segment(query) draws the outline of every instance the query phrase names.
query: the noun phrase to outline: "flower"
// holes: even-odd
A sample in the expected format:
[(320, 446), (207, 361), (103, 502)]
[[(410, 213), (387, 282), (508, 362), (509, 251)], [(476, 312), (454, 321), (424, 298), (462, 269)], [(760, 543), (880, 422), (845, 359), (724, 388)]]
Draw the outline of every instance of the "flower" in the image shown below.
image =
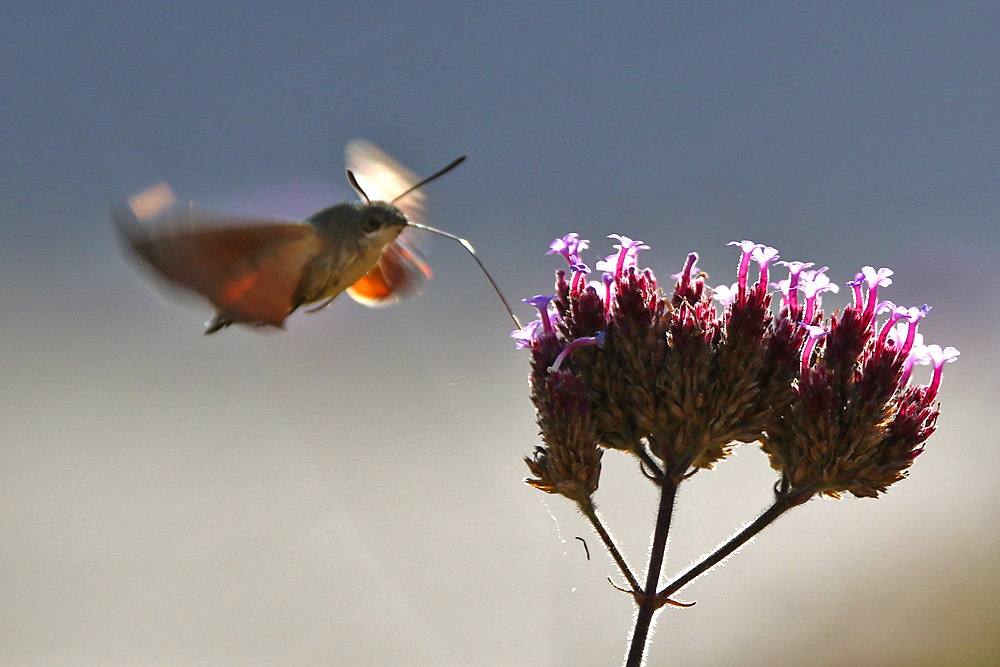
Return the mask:
[[(577, 256), (587, 243), (570, 233), (552, 243), (549, 252), (563, 254), (571, 269), (556, 272), (555, 294), (525, 300), (538, 308), (538, 319), (514, 334), (519, 347), (531, 350), (531, 387), (543, 442), (530, 461), (534, 486), (568, 496), (596, 486), (600, 468), (591, 450), (601, 447), (623, 450), (637, 456), (651, 475), (682, 477), (720, 461), (739, 443), (759, 442), (782, 479), (778, 487), (802, 494), (877, 496), (902, 477), (935, 428), (936, 400), (943, 366), (959, 356), (955, 349), (924, 345), (915, 328), (930, 308), (904, 308), (878, 301), (878, 290), (891, 285), (892, 270), (864, 266), (851, 283), (854, 302), (826, 319), (818, 299), (823, 292), (837, 292), (824, 267), (811, 271), (812, 263), (776, 262), (789, 268), (789, 277), (775, 282), (780, 302), (769, 292), (769, 267), (779, 257), (776, 249), (751, 241), (731, 242), (741, 251), (734, 284), (705, 290), (705, 274), (696, 268), (697, 255), (690, 252), (670, 294), (662, 293), (652, 270), (638, 267), (637, 255), (649, 246), (622, 235), (612, 234), (617, 251), (596, 264), (602, 282), (588, 281), (589, 268)], [(931, 363), (935, 369), (929, 386), (910, 386), (910, 369), (917, 363)], [(758, 265), (759, 278), (751, 285), (751, 263)], [(587, 470), (573, 477), (568, 469)]]
[(617, 253), (607, 256), (604, 260), (597, 263), (596, 269), (611, 273), (617, 280), (622, 278), (624, 271), (628, 268), (636, 266), (638, 251), (649, 248), (640, 241), (634, 241), (628, 237), (612, 233), (608, 238), (618, 239), (619, 244), (612, 246), (618, 249)]
[(956, 361), (960, 353), (956, 348), (949, 346), (942, 349), (940, 345), (933, 344), (925, 347), (925, 353), (919, 357), (918, 363), (930, 363), (933, 367), (933, 376), (927, 392), (931, 400), (935, 399), (940, 386), (943, 364)]
[(804, 263), (799, 261), (785, 262), (783, 261), (778, 263), (785, 265), (789, 270), (789, 278), (778, 282), (773, 285), (783, 293), (783, 307), (787, 309), (790, 314), (797, 314), (797, 292), (800, 279), (803, 271), (813, 266), (813, 263)]
[(713, 298), (720, 302), (723, 307), (731, 305), (734, 301), (738, 293), (738, 287), (737, 283), (733, 283), (731, 286), (719, 285), (713, 289)]
[[(786, 326), (776, 339), (767, 331), (771, 319), (765, 289), (748, 293), (732, 298), (724, 316), (717, 311), (704, 284), (704, 274), (696, 268), (697, 255), (691, 252), (670, 296), (661, 294), (653, 271), (639, 268), (636, 257), (647, 245), (615, 233), (617, 251), (598, 264), (596, 269), (604, 271), (599, 287), (558, 272), (553, 302), (560, 319), (550, 350), (541, 339), (548, 311), (539, 310), (539, 323), (519, 340), (532, 340), (532, 381), (536, 393), (547, 373), (568, 372), (581, 379), (590, 398), (600, 445), (644, 455), (647, 451), (665, 464), (677, 469), (708, 467), (726, 455), (734, 442), (759, 440), (767, 416), (774, 412), (773, 402), (790, 399), (799, 335)], [(777, 252), (752, 243), (750, 248), (763, 272)], [(682, 433), (700, 429), (705, 437), (688, 441)], [(555, 242), (552, 247), (562, 247), (571, 235)]]
[(797, 288), (802, 291), (805, 298), (805, 311), (803, 317), (803, 321), (810, 321), (819, 305), (819, 294), (825, 291), (839, 292), (839, 286), (831, 282), (825, 274), (829, 267), (823, 267), (814, 271), (805, 270), (800, 273), (800, 280)]
[[(917, 339), (916, 324), (930, 308), (899, 308), (887, 301), (876, 306), (878, 288), (890, 285), (892, 270), (864, 267), (848, 285), (853, 288), (855, 302), (830, 319), (828, 326), (802, 325), (810, 333), (802, 353), (800, 373), (794, 387), (795, 398), (767, 434), (761, 445), (770, 458), (772, 466), (783, 473), (783, 483), (793, 490), (839, 497), (845, 491), (859, 497), (876, 497), (905, 476), (907, 470), (933, 432), (938, 413), (933, 404), (937, 386), (909, 386), (908, 364), (912, 366), (911, 349)], [(881, 326), (876, 323), (876, 315), (888, 312), (890, 317)]]
[(584, 239), (580, 240), (577, 233), (570, 233), (559, 239), (555, 239), (550, 245), (550, 250), (545, 254), (562, 254), (571, 266), (580, 263), (579, 252), (585, 249), (589, 246), (589, 240)]

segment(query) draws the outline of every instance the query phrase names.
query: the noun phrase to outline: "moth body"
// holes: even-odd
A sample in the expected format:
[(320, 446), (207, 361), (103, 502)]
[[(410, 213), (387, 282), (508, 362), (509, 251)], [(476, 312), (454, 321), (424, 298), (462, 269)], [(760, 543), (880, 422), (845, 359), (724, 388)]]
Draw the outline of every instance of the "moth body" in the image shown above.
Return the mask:
[[(301, 307), (320, 303), (309, 312), (323, 308), (344, 292), (367, 306), (385, 305), (417, 293), (431, 272), (404, 230), (411, 221), (419, 223), (424, 193), (413, 191), (414, 175), (369, 143), (359, 140), (349, 143), (346, 152), (352, 182), (366, 200), (339, 203), (319, 211), (302, 222), (270, 220), (203, 209), (176, 201), (167, 184), (158, 184), (130, 198), (126, 204), (112, 209), (112, 217), (125, 249), (170, 286), (202, 296), (217, 310), (204, 333), (210, 334), (235, 323), (283, 328), (286, 317)], [(407, 194), (398, 206), (382, 199)]]
[(350, 287), (372, 270), (379, 261), (386, 246), (396, 240), (407, 223), (406, 215), (396, 207), (383, 201), (369, 202), (343, 202), (318, 212), (305, 221), (315, 229), (322, 248), (306, 264), (296, 292), (296, 307), (333, 299)]

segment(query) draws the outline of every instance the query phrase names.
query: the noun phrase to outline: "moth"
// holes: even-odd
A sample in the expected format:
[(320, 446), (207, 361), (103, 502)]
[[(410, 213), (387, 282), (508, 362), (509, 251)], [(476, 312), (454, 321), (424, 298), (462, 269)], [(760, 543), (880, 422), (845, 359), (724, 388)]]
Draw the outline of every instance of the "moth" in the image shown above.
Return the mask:
[(418, 189), (463, 162), (464, 155), (429, 177), (418, 181), (413, 173), (369, 142), (355, 139), (346, 146), (347, 176), (362, 200), (341, 202), (318, 212), (301, 222), (264, 219), (197, 208), (193, 204), (177, 202), (166, 183), (153, 186), (112, 209), (112, 219), (126, 250), (169, 284), (205, 298), (216, 310), (215, 316), (206, 324), (206, 336), (236, 323), (283, 328), (287, 316), (305, 305), (311, 313), (326, 307), (343, 292), (365, 305), (380, 306), (417, 293), (432, 274), (410, 234), (412, 228), (419, 228), (457, 240), (473, 255), (514, 319), (509, 307), (468, 241), (422, 224), (425, 195)]

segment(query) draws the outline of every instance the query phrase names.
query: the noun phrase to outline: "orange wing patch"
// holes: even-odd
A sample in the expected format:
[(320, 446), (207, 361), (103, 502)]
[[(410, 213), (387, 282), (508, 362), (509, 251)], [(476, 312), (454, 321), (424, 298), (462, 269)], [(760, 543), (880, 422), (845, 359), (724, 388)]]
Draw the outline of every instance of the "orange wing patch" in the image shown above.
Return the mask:
[(431, 278), (432, 272), (430, 268), (413, 248), (401, 238), (386, 246), (379, 261), (369, 272), (347, 289), (347, 293), (355, 300), (367, 306), (375, 307), (390, 304), (418, 293), (425, 282)]

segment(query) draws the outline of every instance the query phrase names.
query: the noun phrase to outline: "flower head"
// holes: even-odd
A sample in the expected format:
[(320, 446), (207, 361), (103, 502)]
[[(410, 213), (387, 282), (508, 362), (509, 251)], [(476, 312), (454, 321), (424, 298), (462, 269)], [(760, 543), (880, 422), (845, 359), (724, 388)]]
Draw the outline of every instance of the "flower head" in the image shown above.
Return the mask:
[(528, 484), (548, 493), (561, 494), (582, 505), (590, 504), (590, 498), (598, 487), (601, 465), (602, 450), (598, 448), (595, 424), (591, 414), (591, 401), (580, 378), (566, 371), (555, 371), (544, 379), (533, 384), (533, 399), (537, 410), (539, 426), (544, 446), (537, 447), (532, 457), (526, 457), (525, 462), (534, 477), (526, 480)]
[[(889, 302), (876, 303), (878, 288), (891, 285), (892, 270), (864, 267), (848, 285), (854, 289), (854, 303), (830, 319), (828, 328), (805, 323), (801, 327), (809, 332), (801, 359), (801, 367), (793, 402), (762, 443), (774, 467), (782, 472), (790, 489), (836, 496), (846, 491), (860, 497), (876, 497), (902, 478), (932, 432), (938, 414), (932, 403), (937, 387), (909, 387), (909, 369), (915, 361), (911, 349), (918, 340), (915, 326), (930, 308), (900, 308)], [(826, 269), (811, 273), (799, 271), (812, 284)], [(808, 300), (812, 288), (804, 290), (807, 296), (805, 321), (813, 321)], [(875, 316), (888, 312), (888, 319), (880, 326)]]
[[(891, 284), (891, 270), (864, 267), (850, 283), (855, 301), (825, 320), (818, 297), (838, 291), (824, 267), (810, 271), (811, 263), (783, 262), (790, 274), (774, 284), (780, 291), (780, 307), (774, 316), (768, 273), (778, 251), (753, 241), (732, 242), (741, 250), (734, 284), (705, 290), (705, 275), (696, 267), (697, 255), (690, 252), (670, 294), (662, 293), (652, 270), (638, 266), (637, 255), (647, 245), (614, 233), (616, 252), (596, 264), (602, 281), (588, 281), (589, 268), (579, 262), (578, 251), (585, 243), (572, 234), (554, 241), (549, 251), (566, 256), (571, 272), (557, 271), (555, 294), (526, 300), (538, 309), (539, 318), (515, 336), (518, 346), (532, 350), (531, 384), (544, 443), (528, 463), (536, 477), (531, 483), (551, 492), (596, 488), (596, 477), (558, 482), (553, 471), (571, 469), (564, 445), (583, 426), (577, 421), (569, 431), (560, 406), (586, 406), (586, 443), (635, 453), (648, 466), (652, 460), (662, 474), (682, 476), (723, 459), (735, 443), (759, 441), (783, 479), (781, 486), (801, 494), (876, 496), (902, 477), (933, 430), (937, 412), (934, 406), (943, 366), (959, 356), (955, 349), (924, 345), (915, 328), (930, 308), (902, 308), (878, 300), (878, 290)], [(935, 367), (930, 385), (911, 387), (909, 369), (921, 362)], [(578, 464), (599, 475), (590, 446), (572, 446)], [(760, 278), (750, 285), (751, 261), (758, 265)]]
[[(786, 333), (773, 340), (766, 330), (771, 319), (766, 293), (758, 290), (726, 303), (726, 312), (720, 316), (704, 283), (704, 274), (696, 268), (697, 254), (690, 253), (670, 295), (661, 294), (653, 271), (637, 266), (637, 254), (648, 246), (622, 235), (612, 235), (617, 251), (596, 266), (604, 271), (600, 285), (586, 285), (562, 272), (557, 273), (555, 307), (560, 323), (553, 326), (555, 341), (552, 354), (532, 357), (533, 378), (541, 379), (548, 373), (569, 372), (580, 378), (590, 397), (600, 445), (639, 453), (646, 450), (673, 467), (708, 467), (725, 456), (734, 441), (760, 439), (765, 417), (773, 411), (773, 402), (790, 398), (798, 337)], [(777, 255), (775, 250), (754, 244), (750, 251), (762, 269)], [(688, 443), (679, 435), (690, 428), (703, 428), (706, 437)], [(544, 327), (544, 321), (531, 332), (518, 335), (521, 340), (531, 338)], [(718, 407), (718, 413), (700, 409), (705, 404)]]

